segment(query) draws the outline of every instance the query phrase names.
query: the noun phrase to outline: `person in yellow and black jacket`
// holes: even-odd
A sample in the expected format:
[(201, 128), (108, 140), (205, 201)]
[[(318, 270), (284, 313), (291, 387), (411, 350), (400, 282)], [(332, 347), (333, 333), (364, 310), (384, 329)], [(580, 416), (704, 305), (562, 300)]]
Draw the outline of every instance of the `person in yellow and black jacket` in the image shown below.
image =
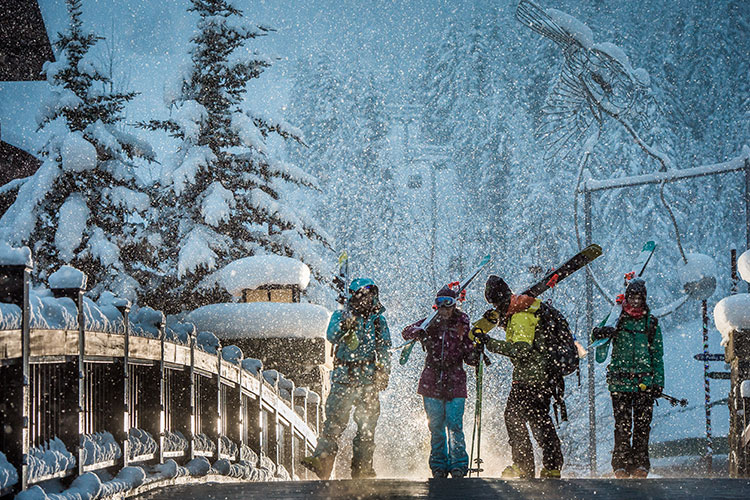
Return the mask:
[(513, 463), (503, 471), (502, 478), (532, 478), (536, 476), (533, 450), (526, 424), (530, 426), (535, 439), (542, 450), (543, 460), (540, 478), (559, 478), (563, 462), (561, 444), (549, 411), (552, 391), (548, 382), (547, 367), (548, 357), (543, 350), (545, 330), (540, 324), (540, 319), (545, 313), (545, 308), (553, 308), (537, 299), (523, 295), (513, 295), (507, 284), (499, 276), (489, 276), (484, 295), (494, 308), (485, 313), (484, 318), (503, 327), (506, 333), (505, 340), (494, 339), (477, 328), (471, 331), (473, 341), (486, 345), (487, 350), (509, 357), (513, 365), (512, 385), (508, 398), (504, 414)]
[(663, 344), (661, 331), (657, 319), (651, 313), (646, 303), (647, 293), (645, 282), (641, 279), (634, 279), (628, 285), (622, 307), (622, 312), (615, 327), (600, 326), (593, 329), (592, 340), (608, 338), (612, 346), (611, 361), (607, 368), (607, 381), (612, 400), (615, 423), (612, 466), (616, 478), (646, 478), (650, 468), (648, 448), (654, 400), (661, 396), (664, 384)]

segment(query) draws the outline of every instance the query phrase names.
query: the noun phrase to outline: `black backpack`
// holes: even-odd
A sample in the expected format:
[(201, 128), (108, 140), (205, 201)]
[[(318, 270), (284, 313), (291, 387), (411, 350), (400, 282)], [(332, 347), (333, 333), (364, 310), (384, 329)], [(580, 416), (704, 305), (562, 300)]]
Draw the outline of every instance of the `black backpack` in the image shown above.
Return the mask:
[(536, 313), (539, 320), (537, 331), (541, 335), (535, 335), (535, 347), (545, 353), (546, 363), (546, 372), (548, 385), (552, 392), (556, 419), (559, 406), (561, 421), (567, 421), (567, 411), (563, 400), (565, 388), (564, 377), (573, 373), (579, 368), (579, 359), (577, 350), (571, 330), (567, 321), (559, 311), (544, 301)]

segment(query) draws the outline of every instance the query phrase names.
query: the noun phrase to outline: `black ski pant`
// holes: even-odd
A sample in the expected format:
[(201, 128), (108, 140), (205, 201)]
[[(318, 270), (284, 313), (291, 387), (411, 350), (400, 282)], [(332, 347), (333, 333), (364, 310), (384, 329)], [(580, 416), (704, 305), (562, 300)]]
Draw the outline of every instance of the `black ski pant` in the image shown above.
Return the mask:
[(654, 401), (652, 396), (648, 392), (611, 392), (615, 424), (614, 431), (614, 447), (612, 455), (612, 464), (613, 470), (623, 469), (631, 473), (640, 467), (650, 470), (649, 452), (648, 448)]
[(557, 434), (549, 411), (551, 395), (548, 389), (540, 386), (520, 384), (514, 381), (507, 401), (504, 416), (512, 454), (513, 463), (519, 465), (522, 470), (531, 477), (535, 477), (535, 465), (532, 445), (526, 424), (528, 423), (536, 441), (542, 450), (542, 461), (544, 469), (553, 470), (561, 470), (563, 463), (563, 458), (560, 441)]

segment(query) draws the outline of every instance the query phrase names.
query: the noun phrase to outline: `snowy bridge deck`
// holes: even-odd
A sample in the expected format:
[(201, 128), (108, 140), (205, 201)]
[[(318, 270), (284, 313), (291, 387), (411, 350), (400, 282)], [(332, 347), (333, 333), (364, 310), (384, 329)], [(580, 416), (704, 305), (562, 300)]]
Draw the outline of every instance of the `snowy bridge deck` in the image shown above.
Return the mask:
[(582, 500), (633, 499), (747, 499), (750, 495), (750, 479), (658, 479), (636, 480), (590, 479), (511, 481), (483, 478), (458, 480), (443, 479), (424, 481), (395, 480), (391, 479), (284, 482), (237, 484), (211, 484), (178, 486), (155, 491), (136, 497), (140, 499), (181, 500), (191, 499), (214, 500), (239, 500), (255, 498), (272, 499), (390, 499), (413, 498), (448, 499), (468, 498), (475, 499), (578, 499)]

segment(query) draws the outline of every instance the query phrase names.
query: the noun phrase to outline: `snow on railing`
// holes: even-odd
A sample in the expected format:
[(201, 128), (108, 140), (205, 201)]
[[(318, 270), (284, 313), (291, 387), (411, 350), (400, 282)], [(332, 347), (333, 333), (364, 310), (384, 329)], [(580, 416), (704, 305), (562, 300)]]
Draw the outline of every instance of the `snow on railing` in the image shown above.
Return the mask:
[(18, 481), (18, 474), (15, 468), (8, 462), (6, 457), (4, 453), (0, 452), (0, 491), (15, 485)]
[(183, 452), (187, 451), (189, 447), (189, 443), (185, 437), (181, 432), (177, 431), (165, 431), (164, 438), (164, 452)]
[(139, 457), (154, 455), (158, 450), (158, 445), (150, 433), (144, 430), (136, 428), (130, 428), (128, 435), (128, 441), (129, 445), (128, 450), (129, 459), (136, 459)]
[(116, 460), (122, 457), (121, 449), (111, 433), (105, 431), (99, 433), (89, 434), (81, 436), (80, 445), (82, 452), (81, 459), (84, 466)]
[(214, 454), (216, 451), (216, 443), (211, 440), (210, 437), (203, 433), (199, 433), (194, 436), (194, 445), (196, 452), (205, 453), (209, 453)]
[(77, 463), (76, 458), (67, 449), (62, 441), (59, 438), (55, 437), (39, 446), (30, 448), (28, 456), (28, 474), (29, 482), (33, 482), (41, 478), (54, 475), (75, 468)]

